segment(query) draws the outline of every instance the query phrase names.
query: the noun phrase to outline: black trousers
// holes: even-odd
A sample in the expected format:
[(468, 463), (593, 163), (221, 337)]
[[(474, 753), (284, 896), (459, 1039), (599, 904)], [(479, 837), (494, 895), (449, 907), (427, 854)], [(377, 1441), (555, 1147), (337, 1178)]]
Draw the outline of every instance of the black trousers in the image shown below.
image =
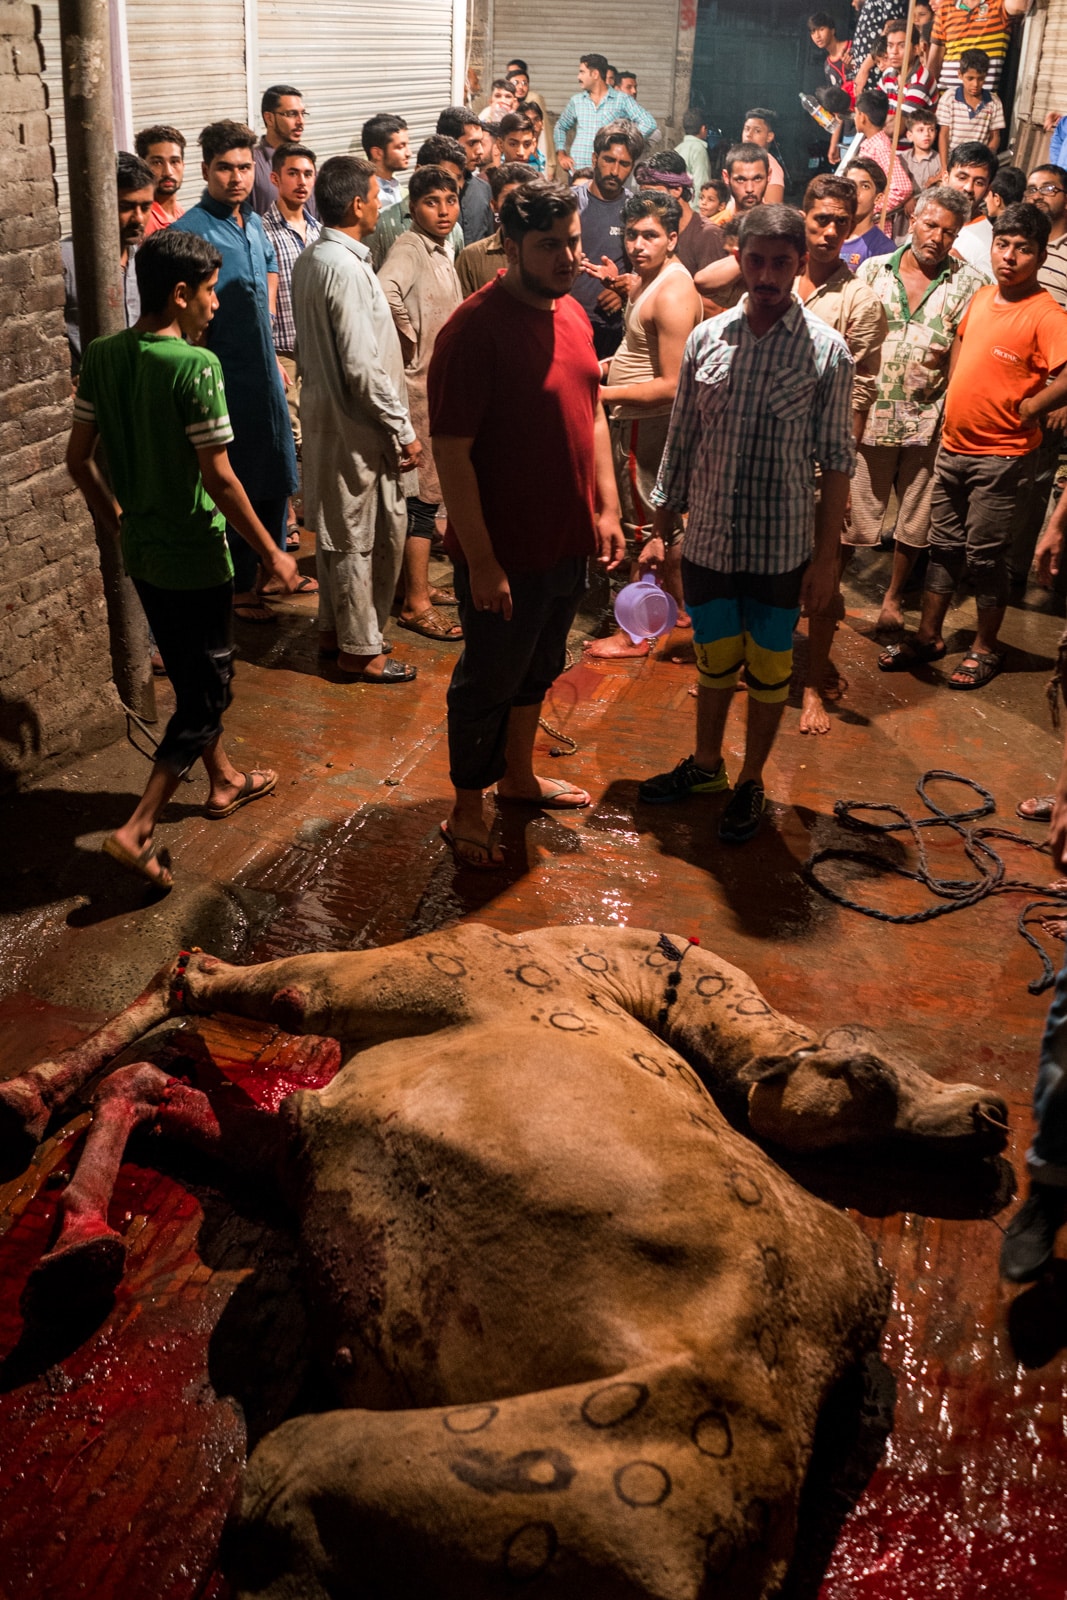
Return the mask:
[(455, 666), (447, 697), (450, 777), (456, 789), (485, 789), (505, 773), (508, 720), (512, 706), (538, 705), (566, 665), (567, 638), (586, 584), (586, 558), (566, 559), (545, 573), (508, 575), (513, 605), (513, 616), (506, 622), (498, 612), (478, 612), (472, 603), (468, 568), (462, 562), (455, 563), (455, 587), (464, 634), (464, 648)]
[(155, 760), (179, 775), (184, 775), (222, 730), (222, 716), (232, 700), (233, 654), (233, 581), (196, 590), (165, 590), (138, 579), (133, 580), (176, 697), (176, 707), (157, 750)]

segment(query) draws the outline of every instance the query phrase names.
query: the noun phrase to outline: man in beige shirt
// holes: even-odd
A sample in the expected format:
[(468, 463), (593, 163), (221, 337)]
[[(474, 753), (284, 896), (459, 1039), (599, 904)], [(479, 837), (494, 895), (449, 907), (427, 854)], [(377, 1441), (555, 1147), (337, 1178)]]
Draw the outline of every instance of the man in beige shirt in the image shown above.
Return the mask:
[[(457, 258), (456, 269), (460, 285), (465, 299), (493, 280), (507, 265), (502, 233), (498, 225), (494, 233), (467, 246)], [(498, 221), (500, 208), (504, 198), (521, 184), (536, 180), (539, 175), (534, 168), (519, 162), (507, 162), (501, 165), (489, 168), (486, 174), (490, 190), (493, 212)]]
[[(856, 190), (850, 179), (821, 174), (810, 182), (803, 201), (808, 249), (806, 263), (794, 286), (803, 306), (842, 335), (854, 360), (853, 423), (856, 442), (862, 437), (868, 412), (876, 396), (882, 345), (887, 333), (887, 319), (878, 295), (866, 284), (858, 281), (840, 258), (841, 246), (850, 235), (856, 215)], [(831, 672), (830, 653), (837, 623), (845, 614), (839, 583), (832, 604), (826, 611), (808, 612), (808, 664), (800, 724), (801, 733), (826, 734), (831, 727), (826, 701), (840, 699), (848, 685), (837, 670)], [(852, 546), (842, 544), (840, 568), (842, 573), (852, 553)]]
[(455, 596), (447, 590), (432, 589), (429, 582), (430, 549), (441, 492), (430, 440), (426, 378), (437, 335), (463, 297), (446, 243), (459, 218), (459, 185), (454, 174), (439, 165), (418, 166), (411, 179), (408, 194), (412, 227), (393, 243), (377, 277), (390, 309), (403, 352), (409, 414), (422, 451), (417, 470), (417, 491), (407, 495), (408, 518), (403, 570), (404, 597), (399, 618), (400, 626), (441, 642), (458, 642), (464, 637), (459, 623), (435, 609), (439, 605), (455, 605)]

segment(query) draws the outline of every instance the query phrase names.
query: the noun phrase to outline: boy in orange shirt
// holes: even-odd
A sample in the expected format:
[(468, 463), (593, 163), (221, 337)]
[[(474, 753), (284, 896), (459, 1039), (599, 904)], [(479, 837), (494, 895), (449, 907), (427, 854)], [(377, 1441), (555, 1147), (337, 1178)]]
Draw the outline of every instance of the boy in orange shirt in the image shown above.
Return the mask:
[(977, 600), (978, 616), (975, 643), (948, 680), (951, 688), (969, 690), (987, 684), (1003, 667), (998, 636), (1009, 594), (1008, 558), (1015, 505), (1030, 492), (1035, 452), (1043, 437), (1039, 420), (1067, 402), (1067, 315), (1036, 280), (1045, 259), (1050, 224), (1046, 215), (1029, 203), (1007, 205), (994, 222), (991, 256), (996, 283), (977, 290), (960, 324), (951, 360), (941, 445), (935, 462), (927, 575), (920, 623), (914, 638), (885, 652), (878, 661), (884, 671), (901, 670), (940, 659), (947, 653), (941, 630), (953, 594), (966, 570)]

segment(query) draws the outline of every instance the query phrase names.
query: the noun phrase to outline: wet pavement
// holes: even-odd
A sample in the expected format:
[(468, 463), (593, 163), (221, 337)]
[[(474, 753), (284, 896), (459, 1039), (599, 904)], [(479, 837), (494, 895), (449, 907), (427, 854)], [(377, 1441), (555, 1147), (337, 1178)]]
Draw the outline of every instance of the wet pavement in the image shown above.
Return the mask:
[[(813, 848), (864, 845), (834, 822), (836, 800), (867, 800), (927, 816), (914, 785), (928, 769), (950, 768), (992, 791), (997, 814), (983, 820), (1037, 844), (1043, 830), (1015, 820), (1017, 800), (1049, 789), (1060, 759), (1043, 696), (1062, 622), (1042, 608), (1008, 612), (1009, 670), (977, 694), (949, 693), (944, 682), (974, 623), (969, 605), (952, 614), (948, 664), (910, 677), (879, 674), (871, 628), (885, 556), (874, 556), (852, 581), (834, 655), (851, 684), (826, 738), (801, 737), (791, 704), (769, 770), (771, 821), (750, 845), (729, 852), (714, 837), (722, 797), (654, 809), (638, 804), (636, 782), (692, 749), (691, 650), (680, 630), (649, 660), (591, 664), (576, 656), (545, 710), (549, 723), (578, 742), (576, 753), (552, 757), (555, 736), (541, 737), (542, 770), (589, 787), (595, 806), (574, 816), (511, 808), (499, 820), (507, 870), (495, 877), (458, 869), (436, 833), (449, 801), (443, 698), (455, 650), (395, 629), (395, 656), (419, 665), (415, 685), (385, 688), (347, 685), (316, 661), (313, 601), (285, 601), (277, 628), (245, 628), (227, 740), (236, 764), (274, 765), (281, 776), (276, 794), (219, 823), (202, 817), (203, 776), (181, 788), (159, 833), (172, 854), (177, 888), (158, 902), (99, 852), (100, 839), (130, 811), (148, 769), (131, 745), (118, 744), (0, 807), (7, 848), (0, 874), (0, 1075), (9, 1076), (71, 1042), (131, 998), (161, 961), (192, 943), (239, 960), (384, 944), (474, 917), (510, 932), (551, 922), (630, 923), (694, 936), (751, 973), (775, 1004), (815, 1027), (862, 1019), (940, 1076), (976, 1079), (1000, 1091), (1012, 1110), (1011, 1168), (1021, 1175), (1036, 1051), (1048, 998), (1027, 992), (1042, 964), (1015, 926), (1032, 893), (1005, 893), (931, 922), (897, 926), (840, 908), (817, 893), (802, 873)], [(0, 1592), (5, 1600), (64, 1600), (76, 1596), (179, 1600), (226, 1595), (216, 1552), (248, 1444), (294, 1407), (321, 1403), (305, 1363), (291, 1236), (257, 1199), (218, 1191), (213, 1173), (162, 1163), (142, 1145), (123, 1167), (110, 1218), (127, 1239), (128, 1273), (107, 1313), (26, 1333), (17, 1297), (49, 1239), (59, 1194), (87, 1119), (82, 1112), (55, 1129), (25, 1173), (0, 1169)], [(1000, 1231), (1013, 1207), (1009, 1164), (936, 1171), (865, 1158), (793, 1166), (803, 1182), (856, 1214), (897, 1285), (882, 1355), (897, 1385), (895, 1424), (881, 1463), (845, 1526), (821, 1590), (824, 1600), (1062, 1600), (1067, 1591), (1067, 1264), (1021, 1294), (998, 1283)], [(196, 1069), (204, 1087), (229, 1081), (255, 1102), (272, 1106), (288, 1088), (322, 1082), (322, 1059), (276, 1030), (215, 1017), (195, 1024), (210, 1058)], [(935, 903), (915, 881), (833, 861), (821, 870), (850, 896), (900, 914)], [(931, 872), (949, 880), (975, 877), (958, 833), (925, 829)], [(994, 840), (1009, 879), (1044, 885), (1053, 875), (1047, 859), (1020, 842)], [(974, 794), (943, 783), (929, 793), (953, 812), (974, 805)], [(896, 865), (914, 865), (915, 847), (898, 837), (878, 847)], [(741, 717), (727, 734), (736, 771)], [(1057, 963), (1063, 947), (1039, 935)]]

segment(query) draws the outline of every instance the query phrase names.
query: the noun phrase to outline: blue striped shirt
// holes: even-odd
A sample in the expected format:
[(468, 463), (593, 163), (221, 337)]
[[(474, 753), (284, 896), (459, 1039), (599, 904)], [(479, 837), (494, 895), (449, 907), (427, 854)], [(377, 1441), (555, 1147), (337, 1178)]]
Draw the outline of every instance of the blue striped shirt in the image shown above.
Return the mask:
[(853, 361), (842, 337), (797, 302), (759, 339), (753, 335), (742, 303), (698, 326), (688, 338), (662, 461), (651, 503), (689, 511), (684, 547), (687, 560), (718, 571), (774, 574), (793, 570), (811, 557), (813, 543), (815, 468), (852, 474), (855, 462), (852, 426)]
[(658, 127), (655, 118), (632, 98), (613, 87), (609, 87), (603, 100), (597, 106), (588, 90), (583, 90), (572, 97), (555, 125), (553, 136), (556, 152), (565, 150), (567, 133), (575, 127), (575, 136), (569, 153), (577, 168), (593, 164), (593, 144), (597, 132), (607, 124), (620, 120), (632, 121), (647, 139)]

